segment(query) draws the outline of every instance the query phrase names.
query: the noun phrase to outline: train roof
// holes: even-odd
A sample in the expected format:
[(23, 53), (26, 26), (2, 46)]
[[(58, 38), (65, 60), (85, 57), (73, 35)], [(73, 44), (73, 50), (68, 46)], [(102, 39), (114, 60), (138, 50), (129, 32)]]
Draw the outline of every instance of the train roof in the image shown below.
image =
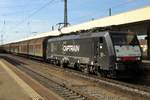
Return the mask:
[(136, 35), (136, 33), (132, 32), (118, 31), (120, 32), (116, 31), (103, 31), (101, 32), (86, 32), (82, 33), (70, 34), (64, 34), (60, 36), (53, 37), (48, 39), (49, 42), (54, 41), (69, 40), (79, 39), (80, 37), (80, 39), (83, 38), (100, 37), (102, 37), (106, 35), (107, 34), (113, 34), (111, 35), (115, 34), (116, 36), (116, 34), (123, 35), (127, 34)]
[(68, 34), (56, 37), (52, 38), (51, 38), (47, 41), (51, 42), (49, 41), (55, 41), (68, 40), (76, 39), (83, 38), (95, 37), (99, 36), (103, 36), (108, 33), (109, 33), (109, 31), (105, 31), (103, 32), (98, 32), (90, 33), (92, 32), (86, 33), (72, 34)]
[(18, 40), (11, 42), (12, 43), (23, 41), (34, 39), (47, 37), (50, 36), (57, 36), (61, 34), (61, 33), (66, 34), (66, 33), (75, 32), (81, 30), (86, 30), (91, 29), (97, 27), (105, 27), (115, 25), (119, 25), (131, 23), (144, 21), (149, 20), (150, 20), (150, 15), (149, 10), (150, 12), (150, 6), (148, 6), (143, 8), (142, 8), (127, 12), (111, 16), (110, 16), (103, 18), (95, 20), (80, 24), (67, 27), (68, 28), (63, 28), (62, 27), (61, 32), (57, 30), (49, 32), (38, 34), (40, 35), (33, 36), (26, 38)]

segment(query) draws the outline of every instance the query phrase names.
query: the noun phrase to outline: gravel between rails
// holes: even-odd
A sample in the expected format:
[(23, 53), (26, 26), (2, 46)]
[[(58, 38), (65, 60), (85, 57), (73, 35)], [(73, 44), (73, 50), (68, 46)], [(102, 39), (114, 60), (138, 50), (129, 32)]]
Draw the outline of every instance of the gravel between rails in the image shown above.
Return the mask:
[(16, 68), (17, 66), (17, 68), (31, 76), (32, 78), (36, 80), (43, 85), (48, 88), (52, 90), (61, 96), (66, 100), (88, 100), (88, 98), (84, 96), (83, 95), (78, 93), (67, 87), (63, 84), (59, 83), (58, 83), (54, 81), (49, 78), (46, 77), (35, 71), (34, 71), (31, 69), (22, 65), (20, 65), (20, 63), (16, 60), (10, 58), (4, 57), (4, 59), (8, 61), (10, 63), (15, 65)]
[[(144, 97), (148, 98), (149, 97), (149, 93), (144, 91), (141, 91), (138, 86), (138, 88), (134, 88), (137, 86), (131, 86), (128, 84), (121, 82), (120, 83), (116, 81), (108, 79), (102, 78), (100, 78), (100, 79), (94, 76), (89, 75), (85, 75), (80, 72), (74, 71), (75, 70), (66, 69), (68, 70), (61, 69), (58, 67), (50, 67), (50, 65), (48, 64), (42, 63), (38, 61), (32, 61), (25, 58), (19, 57), (17, 57), (13, 58), (12, 56), (8, 55), (6, 55), (14, 59), (19, 60), (17, 59), (22, 60), (26, 63), (26, 62), (31, 63), (32, 63), (32, 67), (34, 66), (35, 69), (35, 65), (38, 66), (36, 65), (41, 66), (45, 66), (40, 69), (46, 69), (47, 71), (51, 71), (48, 69), (52, 69), (54, 71), (52, 72), (57, 71), (59, 73), (63, 71), (63, 74), (71, 75), (73, 74), (76, 78), (81, 80), (81, 78), (83, 78), (87, 80), (88, 78), (88, 81), (93, 81), (94, 85), (89, 82), (89, 86), (84, 84), (71, 84), (75, 82), (74, 81), (70, 83), (71, 82), (69, 82), (65, 80), (69, 78), (64, 79), (60, 78), (59, 82), (62, 81), (61, 83), (62, 83), (68, 86), (69, 87), (74, 88), (76, 91), (83, 92), (83, 94), (88, 96), (94, 98), (94, 97), (99, 100), (100, 99), (104, 99), (119, 100), (126, 99), (127, 100), (126, 95), (120, 96), (115, 97), (113, 96), (109, 96), (106, 94), (101, 92), (99, 88), (98, 87), (100, 86), (96, 84), (103, 84), (105, 88), (111, 88), (115, 89), (117, 88), (121, 89), (120, 88), (125, 91), (126, 91), (129, 96), (130, 94), (130, 93), (127, 92), (133, 92), (132, 94), (136, 94), (137, 95), (142, 96), (139, 100), (144, 99), (146, 99), (142, 97), (144, 96)], [(54, 81), (56, 77), (53, 76), (49, 74), (48, 77), (50, 77), (54, 79)], [(45, 74), (48, 72), (42, 72)], [(58, 82), (58, 78), (57, 76), (57, 80)], [(27, 61), (24, 60), (26, 59)], [(100, 96), (103, 95), (105, 96)], [(28, 65), (27, 63), (26, 65)], [(141, 86), (140, 88), (142, 88)], [(125, 98), (123, 97), (125, 96)], [(30, 66), (31, 68), (31, 65)], [(109, 95), (109, 92), (108, 93)], [(124, 98), (121, 98), (122, 97)]]

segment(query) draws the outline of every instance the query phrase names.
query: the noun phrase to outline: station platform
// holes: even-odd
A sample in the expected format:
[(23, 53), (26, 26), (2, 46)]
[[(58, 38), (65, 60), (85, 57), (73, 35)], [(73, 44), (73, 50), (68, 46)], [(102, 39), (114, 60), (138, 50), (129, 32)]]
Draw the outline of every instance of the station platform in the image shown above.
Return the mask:
[(150, 60), (142, 60), (143, 63), (147, 63), (150, 64)]
[(149, 70), (150, 70), (150, 60), (142, 60), (142, 62), (144, 65), (144, 69)]
[(45, 100), (37, 93), (28, 85), (22, 80), (12, 71), (3, 63), (1, 59), (0, 60), (0, 100)]
[[(31, 84), (33, 84), (35, 88), (35, 83), (28, 84), (28, 83), (21, 78), (21, 76), (18, 76), (14, 70), (7, 65), (6, 61), (0, 58), (0, 100), (63, 100), (61, 99), (55, 95), (54, 95), (48, 91), (44, 90), (45, 88), (40, 85), (41, 84), (36, 83), (36, 88), (37, 86), (39, 91), (37, 92), (37, 90), (33, 88)], [(28, 81), (31, 79), (26, 78), (27, 81), (28, 79)], [(40, 90), (42, 93), (39, 92)], [(44, 94), (46, 95), (43, 95)]]

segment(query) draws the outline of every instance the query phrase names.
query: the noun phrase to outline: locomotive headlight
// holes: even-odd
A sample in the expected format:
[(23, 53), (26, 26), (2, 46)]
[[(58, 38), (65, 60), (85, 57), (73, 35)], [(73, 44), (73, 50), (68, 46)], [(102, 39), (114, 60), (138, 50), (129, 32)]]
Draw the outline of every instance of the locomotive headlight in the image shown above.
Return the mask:
[(140, 57), (137, 57), (137, 60), (140, 60)]
[(104, 47), (100, 46), (100, 50), (101, 49)]
[(118, 57), (117, 56), (116, 60), (119, 61), (122, 59)]
[(80, 63), (79, 59), (77, 62), (78, 63)]
[(91, 65), (94, 65), (94, 63), (95, 62), (91, 61)]

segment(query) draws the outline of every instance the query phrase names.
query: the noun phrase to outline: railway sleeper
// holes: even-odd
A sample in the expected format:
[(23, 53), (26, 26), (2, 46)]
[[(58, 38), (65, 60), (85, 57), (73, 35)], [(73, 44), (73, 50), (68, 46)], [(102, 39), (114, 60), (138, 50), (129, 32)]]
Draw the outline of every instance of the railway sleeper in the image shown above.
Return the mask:
[(59, 94), (64, 97), (68, 97), (68, 94), (71, 92), (64, 92)]
[(71, 94), (69, 93), (62, 96), (69, 97), (80, 97), (82, 96), (75, 94)]
[(58, 90), (58, 91), (63, 89), (65, 89), (61, 87), (57, 87), (56, 90)]
[(70, 99), (73, 98), (71, 99), (76, 98), (84, 98), (82, 97), (87, 98), (77, 93), (73, 93), (75, 94), (68, 94), (67, 97), (69, 97)]
[(69, 97), (75, 98), (82, 97), (80, 95), (74, 94), (68, 94)]
[(78, 96), (73, 96), (68, 98), (70, 98), (70, 100), (88, 100), (84, 97)]
[(89, 74), (90, 70), (88, 65), (80, 65), (80, 67), (81, 71), (85, 74)]
[(74, 100), (89, 100), (85, 97), (80, 97), (82, 98), (77, 98)]
[(64, 92), (63, 93), (69, 92), (70, 94), (71, 92), (71, 91), (63, 88), (60, 90)]
[(62, 91), (65, 93), (67, 92), (71, 93), (71, 91), (66, 89)]

